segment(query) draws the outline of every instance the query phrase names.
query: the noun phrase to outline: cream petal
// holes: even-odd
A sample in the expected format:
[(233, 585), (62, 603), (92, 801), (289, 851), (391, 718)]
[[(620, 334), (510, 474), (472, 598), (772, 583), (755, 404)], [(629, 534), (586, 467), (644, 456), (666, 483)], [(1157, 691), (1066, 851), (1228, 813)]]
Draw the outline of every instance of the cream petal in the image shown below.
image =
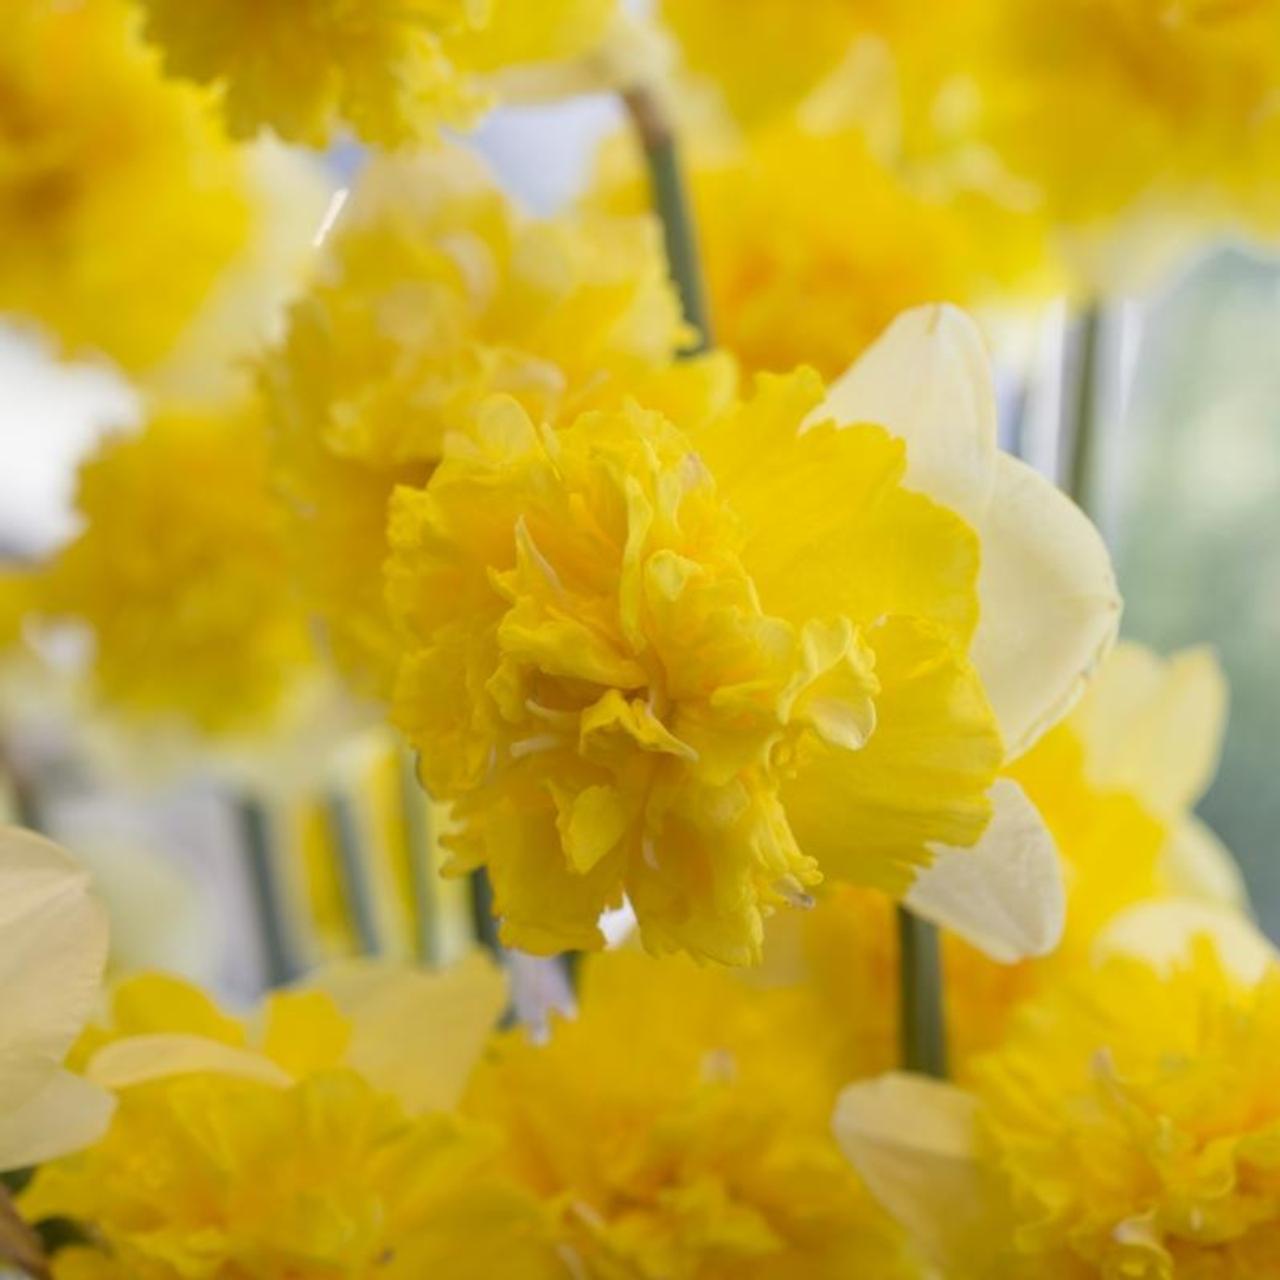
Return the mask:
[(1243, 982), (1253, 983), (1280, 960), (1280, 954), (1252, 923), (1234, 911), (1203, 902), (1162, 900), (1139, 904), (1123, 912), (1107, 925), (1093, 945), (1096, 957), (1120, 954), (1137, 957), (1165, 970), (1188, 957), (1194, 939), (1209, 937), (1227, 969)]
[(983, 560), (979, 586), (982, 613), (971, 653), (1000, 724), (1010, 759), (1020, 755), (1071, 709), (1094, 668), (1113, 644), (1120, 622), (1121, 602), (1110, 558), (1098, 530), (1069, 498), (1027, 464), (1002, 453), (997, 459), (995, 488), (987, 517), (981, 528)]
[(507, 1006), (507, 987), (501, 968), (487, 956), (477, 950), (446, 971), (429, 972), (366, 961), (337, 965), (317, 977), (314, 984), (329, 992), (352, 1022), (352, 1040), (348, 1055), (348, 1063), (378, 1087), (395, 1094), (410, 1113), (452, 1108), (456, 1103), (488, 1037)]
[(180, 1076), (206, 1073), (235, 1076), (278, 1087), (287, 1087), (293, 1080), (282, 1068), (261, 1053), (236, 1047), (207, 1037), (182, 1033), (156, 1033), (127, 1037), (108, 1045), (93, 1056), (86, 1070), (86, 1078), (105, 1089), (118, 1090)]
[(107, 952), (108, 925), (105, 911), (91, 894), (89, 876), (83, 867), (57, 845), (27, 830), (0, 827), (0, 1107), (12, 1108), (39, 1089), (61, 1063), (89, 1015), (98, 993)]
[(907, 441), (906, 484), (954, 510), (975, 527), (981, 523), (994, 490), (997, 453), (997, 415), (992, 374), (983, 339), (973, 319), (953, 305), (922, 306), (901, 314), (859, 360), (831, 386), (826, 400), (809, 421), (832, 419), (841, 424), (876, 423)]
[(1247, 886), (1234, 856), (1212, 830), (1193, 814), (1175, 823), (1162, 854), (1164, 877), (1175, 895), (1222, 906), (1241, 912), (1248, 912), (1250, 908)]
[(1065, 891), (1057, 848), (1038, 811), (1015, 782), (1000, 778), (991, 786), (992, 817), (982, 836), (972, 848), (940, 848), (932, 865), (920, 872), (905, 898), (905, 904), (917, 914), (951, 930), (998, 962), (1007, 963), (1052, 952), (1061, 938), (1065, 920)]
[(906, 1230), (929, 1260), (945, 1268), (961, 1260), (974, 1270), (965, 1274), (983, 1274), (978, 1262), (995, 1258), (999, 1240), (1000, 1198), (977, 1156), (976, 1101), (967, 1093), (952, 1085), (902, 1073), (892, 1073), (847, 1087), (838, 1098), (832, 1125), (838, 1143), (873, 1195)]
[(14, 1109), (0, 1109), (0, 1172), (27, 1167), (82, 1149), (101, 1137), (109, 1123), (116, 1102), (109, 1092), (65, 1070), (56, 1069), (39, 1088)]
[(1099, 786), (1136, 793), (1154, 814), (1171, 820), (1200, 799), (1218, 769), (1226, 725), (1228, 696), (1226, 680), (1214, 652), (1206, 647), (1187, 649), (1166, 660), (1143, 646), (1122, 642), (1108, 656), (1073, 715), (1073, 725), (1084, 742), (1090, 779)]

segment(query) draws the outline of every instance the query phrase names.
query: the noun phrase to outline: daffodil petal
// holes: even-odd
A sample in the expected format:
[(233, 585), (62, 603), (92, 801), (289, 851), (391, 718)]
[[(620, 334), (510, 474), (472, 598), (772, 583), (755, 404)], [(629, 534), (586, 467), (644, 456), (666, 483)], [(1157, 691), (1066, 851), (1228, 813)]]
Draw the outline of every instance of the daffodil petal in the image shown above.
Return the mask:
[(153, 1033), (124, 1038), (106, 1046), (93, 1056), (86, 1070), (86, 1078), (98, 1086), (115, 1091), (174, 1077), (197, 1074), (230, 1075), (278, 1087), (287, 1087), (293, 1079), (286, 1071), (263, 1054), (204, 1037), (182, 1033)]
[(1166, 971), (1189, 957), (1194, 939), (1208, 936), (1226, 967), (1239, 981), (1255, 984), (1269, 968), (1280, 961), (1280, 954), (1252, 923), (1234, 911), (1203, 902), (1161, 900), (1140, 904), (1122, 913), (1109, 923), (1095, 942), (1095, 954), (1101, 958), (1116, 954), (1134, 956)]
[(88, 1017), (98, 993), (107, 951), (108, 927), (105, 911), (91, 894), (88, 872), (60, 847), (30, 831), (0, 827), (0, 991), (4, 1005), (0, 1014), (0, 1098), (5, 1106), (13, 1106), (36, 1093), (60, 1065)]
[(1109, 554), (1095, 526), (1069, 498), (1025, 463), (1002, 453), (997, 460), (995, 486), (986, 521), (981, 528), (983, 557), (979, 586), (981, 617), (971, 653), (999, 721), (1010, 758), (1020, 755), (1072, 708), (1092, 670), (1113, 644), (1120, 621), (1121, 602)]
[(1175, 824), (1163, 851), (1163, 875), (1174, 895), (1219, 905), (1243, 912), (1249, 911), (1248, 890), (1238, 864), (1230, 851), (1208, 826), (1193, 815), (1188, 815)]
[(1049, 953), (1059, 944), (1065, 924), (1065, 892), (1057, 846), (1038, 811), (1015, 781), (1000, 778), (991, 786), (992, 817), (984, 833), (973, 847), (940, 849), (933, 864), (921, 871), (903, 901), (916, 913), (951, 930), (1002, 964)]
[(68, 1071), (58, 1069), (51, 1074), (40, 1088), (13, 1110), (0, 1110), (0, 1172), (32, 1166), (90, 1145), (106, 1131), (114, 1108), (114, 1098), (107, 1091)]
[[(969, 1265), (986, 1256), (993, 1256), (1001, 1232), (997, 1229), (999, 1201), (982, 1168), (977, 1152), (975, 1099), (955, 1086), (903, 1073), (893, 1073), (847, 1087), (838, 1098), (832, 1125), (839, 1145), (873, 1195), (909, 1233), (929, 1259), (943, 1266), (962, 1259)], [(976, 1266), (971, 1274), (983, 1274)]]
[(976, 325), (966, 313), (949, 304), (914, 308), (900, 315), (877, 341), (831, 387), (824, 403), (810, 418), (810, 423), (832, 418), (839, 423), (876, 423), (907, 442), (907, 486), (922, 491), (977, 526), (984, 516), (994, 488), (997, 453), (997, 415), (992, 374), (984, 342)]
[(485, 954), (475, 951), (450, 968), (435, 973), (371, 961), (352, 962), (330, 968), (316, 977), (316, 985), (329, 993), (352, 1022), (352, 1038), (346, 1061), (377, 1087), (397, 1096), (411, 1114), (454, 1107), (487, 1039), (506, 1007), (507, 991), (502, 969)]
[(1226, 726), (1228, 693), (1225, 677), (1213, 651), (1205, 646), (1184, 650), (1166, 660), (1142, 646), (1122, 643), (1111, 653), (1073, 716), (1073, 726), (1085, 743), (1090, 777), (1097, 785), (1135, 792), (1150, 811), (1164, 819), (1183, 812), (1201, 797), (1217, 771)]

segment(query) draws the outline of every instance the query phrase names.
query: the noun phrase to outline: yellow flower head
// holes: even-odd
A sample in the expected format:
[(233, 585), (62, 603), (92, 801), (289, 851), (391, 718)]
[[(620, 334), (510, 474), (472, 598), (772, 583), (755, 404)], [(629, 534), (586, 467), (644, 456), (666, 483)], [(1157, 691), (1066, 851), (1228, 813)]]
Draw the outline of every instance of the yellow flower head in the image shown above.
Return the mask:
[(1207, 939), (1170, 974), (1138, 959), (1119, 957), (1029, 1007), (999, 1051), (974, 1066), (974, 1089), (980, 1105), (980, 1131), (1010, 1188), (1018, 1223), (1015, 1251), (1042, 1275), (1075, 1275), (1083, 1261), (1101, 1273), (1167, 1280), (1176, 1275), (1224, 1274), (1241, 1279), (1266, 1276), (1280, 1248), (1280, 1109), (1274, 1090), (1276, 1056), (1280, 1051), (1280, 969), (1273, 964), (1258, 983), (1246, 983), (1231, 975)]
[(287, 140), (323, 147), (341, 124), (348, 126), (366, 141), (390, 147), (430, 139), (440, 125), (469, 124), (489, 100), (483, 75), (507, 67), (583, 55), (600, 40), (615, 9), (612, 0), (325, 0), (138, 0), (146, 16), (147, 33), (164, 51), (169, 71), (220, 90), (232, 134), (246, 138), (269, 126)]
[(268, 719), (297, 675), (306, 667), (310, 651), (305, 621), (290, 597), (282, 516), (267, 486), (266, 442), (258, 415), (247, 407), (212, 411), (160, 411), (149, 420), (140, 434), (109, 439), (81, 469), (77, 505), (85, 527), (55, 558), (36, 585), (40, 608), (47, 615), (79, 622), (91, 632), (93, 679), (102, 698), (122, 711), (157, 721), (175, 719), (212, 733), (246, 728)]
[(1017, 0), (997, 0), (986, 13), (978, 72), (988, 135), (1011, 170), (1041, 187), (1049, 214), (1076, 233), (1114, 235), (1117, 222), (1139, 214), (1173, 215), (1180, 219), (1264, 219), (1273, 233), (1280, 210), (1280, 107), (1280, 4), (1270, 0), (1215, 3), (1210, 0), (1057, 0), (1030, 7)]
[(1001, 1048), (973, 1064), (971, 1092), (899, 1075), (846, 1089), (837, 1112), (836, 1133), (875, 1194), (904, 1223), (947, 1276), (995, 1278), (1112, 1276), (1149, 1280), (1218, 1276), (1257, 1280), (1272, 1274), (1280, 1243), (1280, 1109), (1274, 1093), (1275, 1063), (1280, 1047), (1280, 966), (1273, 950), (1236, 917), (1207, 911), (1180, 920), (1176, 907), (1148, 912), (1146, 937), (1130, 952), (1115, 952), (1032, 1001), (1018, 1015)]
[(101, 350), (132, 370), (147, 368), (166, 355), (205, 299), (213, 281), (242, 248), (248, 235), (249, 215), (242, 162), (222, 138), (200, 93), (165, 82), (150, 53), (135, 39), (130, 8), (121, 0), (79, 0), (61, 5), (42, 0), (15, 0), (5, 9), (5, 37), (0, 43), (0, 240), (6, 247), (0, 267), (0, 310), (44, 324), (69, 351)]
[[(488, 864), (507, 940), (533, 950), (599, 946), (598, 915), (627, 894), (647, 944), (743, 964), (758, 957), (763, 917), (827, 875), (902, 893), (942, 846), (973, 846), (992, 813), (987, 793), (1003, 755), (1002, 739), (1026, 744), (1058, 716), (1115, 623), (1115, 601), (1104, 550), (1077, 512), (1030, 470), (997, 457), (984, 361), (972, 326), (945, 308), (908, 314), (823, 401), (816, 375), (761, 376), (753, 397), (707, 422), (681, 423), (634, 404), (584, 414), (557, 432), (536, 423), (510, 398), (484, 405), (473, 437), (455, 436), (425, 490), (400, 489), (393, 504), (387, 593), (403, 643), (394, 715), (420, 752), (424, 782), (462, 820), (455, 869)], [(986, 918), (972, 926), (983, 940), (1029, 914), (1036, 919), (1013, 945), (1015, 955), (1053, 944), (1053, 851), (1022, 849), (1035, 815), (995, 829), (1000, 839), (973, 866), (996, 875), (1024, 854), (1049, 874), (1021, 877), (1037, 891), (1000, 904), (953, 876), (963, 857), (940, 859), (919, 907), (941, 917), (960, 899)], [(1017, 562), (1002, 565), (999, 537), (978, 539), (991, 520), (1016, 524)], [(917, 490), (940, 492), (972, 516), (972, 524)], [(874, 421), (911, 435), (908, 445)]]
[(175, 980), (149, 976), (128, 981), (116, 991), (110, 1025), (92, 1030), (79, 1047), (91, 1075), (117, 1088), (120, 1106), (106, 1138), (78, 1156), (45, 1165), (20, 1203), (29, 1220), (66, 1216), (92, 1224), (92, 1243), (59, 1254), (56, 1276), (185, 1280), (241, 1275), (445, 1275), (480, 1280), (499, 1270), (521, 1280), (559, 1276), (533, 1201), (498, 1172), (499, 1146), (484, 1129), (450, 1114), (459, 1086), (501, 1003), (502, 985), (496, 973), (478, 961), (444, 977), (354, 968), (335, 978), (334, 991), (311, 990), (273, 996), (256, 1031), (221, 1012), (201, 992)]
[[(761, 380), (755, 398), (702, 431), (685, 433), (659, 413), (634, 407), (585, 414), (557, 433), (538, 426), (510, 399), (486, 405), (474, 439), (455, 438), (427, 490), (396, 493), (388, 596), (406, 637), (395, 715), (422, 754), (424, 779), (435, 794), (455, 800), (467, 827), (456, 845), (460, 867), (488, 863), (507, 940), (535, 950), (599, 946), (598, 915), (627, 893), (651, 948), (682, 949), (735, 964), (757, 957), (763, 915), (820, 879), (821, 869), (900, 889), (929, 838), (972, 843), (986, 822), (985, 791), (1001, 755), (999, 734), (964, 650), (976, 619), (977, 538), (959, 518), (902, 486), (904, 448), (880, 427), (798, 429), (823, 396), (816, 376)], [(912, 762), (897, 754), (909, 733), (937, 742), (936, 763), (914, 762), (929, 800), (907, 799)], [(889, 759), (896, 765), (891, 796), (876, 788)]]
[(726, 974), (678, 960), (655, 961), (632, 951), (593, 957), (586, 963), (579, 1016), (555, 1023), (548, 1043), (536, 1044), (520, 1031), (495, 1043), (472, 1083), (464, 1109), (498, 1126), (504, 1135), (506, 1168), (552, 1212), (568, 1275), (607, 1280), (829, 1280), (862, 1274), (884, 1280), (911, 1275), (896, 1231), (871, 1204), (829, 1137), (827, 1117), (833, 1091), (802, 1039), (788, 1035), (787, 1003), (745, 987)]
[(862, 36), (885, 31), (899, 12), (912, 7), (899, 0), (812, 0), (805, 7), (802, 21), (796, 21), (797, 11), (791, 0), (662, 0), (661, 17), (678, 41), (688, 71), (715, 84), (736, 119), (752, 126), (799, 103), (848, 53), (851, 45)]
[(719, 365), (702, 362), (675, 370), (671, 360), (685, 337), (655, 225), (647, 218), (585, 215), (535, 221), (516, 210), (474, 159), (457, 149), (407, 161), (373, 161), (331, 240), (316, 284), (294, 307), (287, 339), (265, 362), (264, 379), (275, 433), (278, 477), (294, 506), (303, 572), (342, 665), (365, 685), (387, 685), (390, 639), (379, 575), (385, 552), (386, 501), (396, 483), (422, 483), (438, 460), (449, 432), (468, 430), (483, 398), (497, 391), (517, 396), (539, 419), (555, 421), (602, 400), (633, 394), (712, 393)]
[[(724, 150), (693, 161), (690, 182), (716, 339), (750, 370), (784, 371), (805, 363), (834, 378), (905, 309), (945, 300), (967, 307), (1034, 290), (1044, 257), (1042, 232), (1037, 220), (972, 191), (914, 185), (874, 151), (862, 130), (849, 124), (816, 129), (792, 114)], [(629, 159), (615, 175), (607, 162), (602, 197), (611, 206), (641, 207), (648, 194), (627, 140), (618, 140)]]

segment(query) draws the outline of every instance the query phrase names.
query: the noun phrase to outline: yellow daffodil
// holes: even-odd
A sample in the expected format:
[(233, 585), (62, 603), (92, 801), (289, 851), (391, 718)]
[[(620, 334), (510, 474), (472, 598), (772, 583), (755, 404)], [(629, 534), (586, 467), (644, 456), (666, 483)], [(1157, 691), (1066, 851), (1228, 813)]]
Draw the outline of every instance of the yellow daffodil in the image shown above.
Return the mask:
[(497, 1126), (503, 1137), (505, 1165), (516, 1180), (549, 1209), (567, 1276), (609, 1280), (825, 1280), (864, 1275), (886, 1280), (913, 1275), (898, 1235), (845, 1167), (827, 1126), (832, 1087), (804, 1039), (789, 1034), (788, 998), (751, 990), (727, 974), (679, 959), (657, 960), (623, 950), (586, 961), (578, 1016), (554, 1022), (548, 1042), (536, 1043), (523, 1031), (511, 1031), (493, 1046), (467, 1093), (466, 1113)]
[(139, 0), (149, 37), (162, 49), (170, 72), (218, 89), (232, 134), (245, 138), (268, 126), (286, 139), (320, 147), (331, 140), (339, 124), (350, 128), (367, 141), (389, 147), (430, 139), (441, 125), (468, 125), (490, 101), (492, 78), (497, 72), (587, 56), (604, 38), (615, 15), (615, 0), (369, 0), (355, 6), (342, 0), (304, 0), (302, 4), (268, 0)]
[(369, 966), (334, 972), (324, 987), (274, 996), (255, 1031), (223, 1013), (197, 990), (173, 979), (142, 977), (123, 984), (114, 996), (112, 1024), (89, 1031), (78, 1051), (92, 1077), (119, 1091), (119, 1106), (108, 1135), (81, 1155), (45, 1165), (19, 1203), (30, 1221), (62, 1215), (93, 1224), (90, 1241), (57, 1255), (55, 1276), (174, 1280), (239, 1274), (312, 1276), (353, 1275), (488, 1277), (498, 1272), (525, 1280), (563, 1275), (543, 1235), (539, 1206), (498, 1172), (499, 1147), (484, 1129), (449, 1114), (503, 1000), (503, 983), (492, 965), (475, 958), (456, 970), (438, 976)]
[(1016, 0), (998, 0), (982, 8), (975, 64), (986, 134), (1011, 170), (1040, 188), (1047, 211), (1078, 245), (1091, 287), (1116, 287), (1116, 277), (1178, 245), (1187, 232), (1223, 224), (1258, 223), (1274, 236), (1280, 211), (1280, 6), (1272, 0), (1211, 3), (1200, 0), (1102, 0), (1098, 3), (1058, 0), (1030, 8)]
[(138, 435), (110, 438), (81, 469), (77, 505), (85, 527), (36, 579), (37, 605), (45, 615), (82, 624), (91, 636), (93, 680), (101, 700), (123, 712), (159, 723), (175, 720), (207, 733), (247, 728), (269, 719), (308, 662), (310, 650), (304, 619), (290, 596), (283, 516), (268, 489), (266, 445), (259, 415), (250, 407), (237, 404), (227, 408), (157, 411)]
[[(749, 369), (783, 371), (804, 363), (833, 378), (904, 309), (930, 302), (947, 301), (966, 306), (1038, 291), (1044, 258), (1043, 229), (1035, 218), (971, 190), (913, 184), (875, 151), (857, 123), (813, 124), (794, 113), (703, 157), (694, 148), (690, 187), (717, 340)], [(626, 139), (607, 153), (599, 198), (609, 207), (641, 207), (648, 193)]]
[(743, 964), (758, 958), (764, 916), (826, 875), (890, 890), (1009, 958), (1052, 947), (1062, 920), (1056, 857), (1025, 797), (1012, 782), (988, 795), (1007, 750), (1017, 754), (1066, 711), (1115, 629), (1119, 606), (1106, 553), (1091, 525), (1047, 481), (997, 451), (989, 372), (977, 332), (959, 312), (939, 307), (907, 314), (830, 392), (811, 373), (760, 378), (753, 397), (707, 423), (684, 424), (634, 404), (587, 414), (552, 432), (509, 398), (486, 404), (473, 437), (454, 436), (426, 489), (397, 491), (387, 591), (404, 643), (394, 714), (418, 749), (428, 789), (456, 804), (455, 869), (488, 865), (506, 939), (533, 951), (600, 946), (599, 914), (628, 895), (647, 945)]
[(166, 83), (152, 58), (134, 37), (132, 15), (125, 0), (82, 0), (60, 5), (41, 0), (17, 0), (5, 8), (5, 38), (0, 44), (0, 238), (7, 248), (0, 263), (0, 311), (44, 325), (70, 352), (102, 351), (132, 370), (148, 368), (167, 355), (225, 267), (242, 252), (250, 237), (251, 201), (241, 160), (220, 136), (214, 119), (198, 91)]
[(1186, 922), (1174, 907), (1147, 913), (1155, 944), (1152, 954), (1114, 954), (1040, 997), (1019, 1015), (1004, 1045), (974, 1065), (971, 1090), (893, 1075), (847, 1089), (837, 1110), (836, 1129), (843, 1146), (874, 1192), (909, 1229), (946, 1275), (964, 1278), (1121, 1276), (1150, 1280), (1209, 1275), (1258, 1280), (1272, 1273), (1280, 1244), (1280, 1188), (1276, 1152), (1280, 1121), (1273, 1080), (1280, 1037), (1280, 960), (1239, 918), (1207, 907)]
[(71, 1152), (96, 1140), (106, 1128), (113, 1108), (109, 1094), (63, 1067), (69, 1050), (93, 1010), (106, 960), (107, 926), (105, 913), (90, 894), (88, 874), (58, 847), (29, 831), (0, 826), (0, 1005), (4, 1012), (0, 1024), (0, 1172), (18, 1169)]
[(264, 377), (275, 432), (278, 481), (292, 501), (302, 572), (342, 667), (365, 689), (386, 690), (392, 675), (391, 637), (380, 585), (389, 495), (396, 484), (423, 483), (438, 460), (448, 433), (468, 429), (483, 398), (498, 391), (516, 396), (540, 419), (552, 421), (627, 395), (711, 395), (726, 372), (714, 361), (674, 369), (672, 359), (686, 336), (666, 273), (658, 230), (648, 218), (584, 214), (539, 221), (518, 212), (476, 160), (458, 149), (406, 161), (375, 160), (363, 176), (331, 240), (315, 286), (294, 308), (287, 339), (266, 361)]

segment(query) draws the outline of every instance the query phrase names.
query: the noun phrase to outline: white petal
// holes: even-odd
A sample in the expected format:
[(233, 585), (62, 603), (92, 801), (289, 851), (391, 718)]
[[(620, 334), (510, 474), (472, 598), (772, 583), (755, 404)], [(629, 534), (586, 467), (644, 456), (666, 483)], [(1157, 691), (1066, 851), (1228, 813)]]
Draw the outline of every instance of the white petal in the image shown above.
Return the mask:
[(1211, 829), (1192, 814), (1175, 823), (1162, 854), (1164, 877), (1175, 895), (1222, 906), (1247, 914), (1250, 908), (1247, 886), (1234, 856)]
[(841, 424), (877, 423), (907, 441), (907, 485), (948, 506), (976, 527), (983, 519), (993, 493), (997, 452), (997, 419), (993, 379), (983, 339), (972, 319), (953, 305), (930, 305), (903, 312), (857, 362), (831, 386), (827, 399), (809, 421), (832, 419)]
[(971, 848), (939, 849), (934, 863), (920, 873), (905, 898), (906, 905), (919, 915), (949, 929), (999, 962), (1008, 963), (1054, 950), (1061, 938), (1065, 919), (1065, 893), (1057, 848), (1038, 811), (1015, 782), (999, 778), (992, 786), (993, 817), (979, 841)]
[(507, 1005), (508, 993), (502, 969), (478, 950), (447, 970), (429, 972), (369, 961), (340, 964), (319, 975), (314, 984), (331, 994), (341, 1010), (351, 1018), (353, 1033), (347, 1062), (378, 1087), (395, 1094), (410, 1113), (454, 1107), (486, 1041)]
[(0, 827), (0, 1107), (10, 1108), (38, 1090), (58, 1068), (89, 1015), (99, 990), (107, 949), (107, 919), (104, 911), (91, 894), (88, 872), (59, 847), (30, 831)]
[(91, 1060), (86, 1071), (86, 1077), (104, 1088), (117, 1090), (180, 1076), (206, 1073), (234, 1076), (284, 1088), (292, 1082), (288, 1073), (261, 1053), (235, 1047), (213, 1039), (185, 1033), (154, 1033), (123, 1038), (101, 1049)]
[(847, 1087), (839, 1096), (832, 1124), (838, 1143), (875, 1198), (900, 1223), (930, 1260), (944, 1268), (962, 1259), (978, 1275), (977, 1260), (994, 1256), (999, 1247), (999, 1199), (977, 1156), (976, 1100), (956, 1086), (907, 1074), (895, 1073)]
[(1002, 453), (997, 460), (995, 490), (981, 533), (983, 558), (980, 579), (981, 618), (971, 653), (1000, 724), (1010, 758), (1020, 755), (1071, 709), (1095, 666), (1111, 647), (1119, 626), (1121, 602), (1109, 554), (1097, 530), (1080, 509), (1049, 481), (1020, 461)]
[(80, 1077), (58, 1068), (46, 1080), (43, 1086), (14, 1109), (0, 1109), (0, 1172), (27, 1167), (82, 1149), (101, 1137), (109, 1123), (116, 1102), (111, 1094)]
[(1220, 664), (1209, 647), (1187, 649), (1166, 660), (1140, 644), (1121, 643), (1108, 656), (1073, 715), (1073, 724), (1085, 744), (1089, 779), (1099, 786), (1134, 792), (1155, 815), (1173, 820), (1198, 800), (1213, 779), (1220, 758), (1227, 717), (1228, 690)]
[(1100, 958), (1116, 954), (1136, 956), (1166, 971), (1187, 958), (1195, 938), (1208, 937), (1226, 968), (1242, 982), (1256, 983), (1268, 968), (1280, 961), (1280, 954), (1252, 923), (1233, 911), (1203, 902), (1161, 900), (1140, 904), (1123, 912), (1108, 924), (1095, 942), (1095, 954)]

